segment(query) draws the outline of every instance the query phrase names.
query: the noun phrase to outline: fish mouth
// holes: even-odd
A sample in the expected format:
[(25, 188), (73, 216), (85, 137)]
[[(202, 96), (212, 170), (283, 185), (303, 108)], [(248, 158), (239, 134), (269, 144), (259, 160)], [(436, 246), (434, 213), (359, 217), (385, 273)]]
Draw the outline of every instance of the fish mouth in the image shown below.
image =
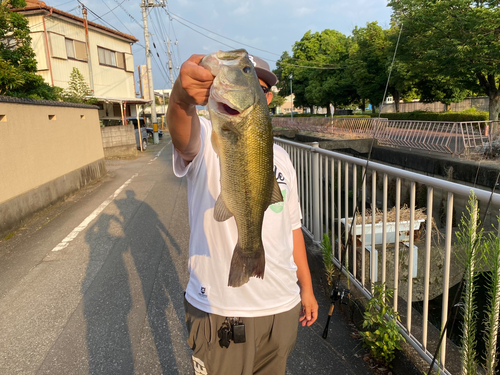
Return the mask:
[(236, 116), (240, 114), (241, 113), (237, 110), (228, 105), (228, 104), (220, 102), (217, 102), (217, 107), (219, 112), (226, 114), (230, 116)]
[(211, 102), (211, 107), (216, 109), (219, 113), (227, 116), (232, 117), (240, 115), (245, 110), (238, 108), (225, 97), (215, 90), (214, 86), (212, 86), (211, 91), (211, 97), (208, 102)]

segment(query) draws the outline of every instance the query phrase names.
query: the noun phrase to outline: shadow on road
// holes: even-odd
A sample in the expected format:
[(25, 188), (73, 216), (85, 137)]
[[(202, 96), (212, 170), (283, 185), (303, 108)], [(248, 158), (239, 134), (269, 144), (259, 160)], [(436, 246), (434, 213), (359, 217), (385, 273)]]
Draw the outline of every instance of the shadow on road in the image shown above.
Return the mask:
[[(90, 256), (85, 279), (82, 286), (92, 282), (84, 297), (84, 314), (87, 326), (87, 341), (89, 368), (89, 374), (118, 374), (151, 373), (151, 366), (156, 367), (161, 366), (161, 374), (180, 375), (178, 361), (187, 347), (184, 325), (183, 290), (171, 256), (171, 251), (180, 254), (181, 250), (178, 244), (159, 219), (157, 214), (151, 206), (135, 198), (135, 192), (127, 189), (126, 198), (114, 201), (120, 212), (120, 218), (114, 215), (102, 214), (88, 230), (85, 238), (90, 247)], [(123, 235), (112, 235), (109, 228), (118, 223), (123, 231)], [(111, 240), (114, 244), (107, 253), (100, 244)], [(143, 315), (147, 315), (147, 325)], [(96, 271), (99, 264), (103, 265)]]

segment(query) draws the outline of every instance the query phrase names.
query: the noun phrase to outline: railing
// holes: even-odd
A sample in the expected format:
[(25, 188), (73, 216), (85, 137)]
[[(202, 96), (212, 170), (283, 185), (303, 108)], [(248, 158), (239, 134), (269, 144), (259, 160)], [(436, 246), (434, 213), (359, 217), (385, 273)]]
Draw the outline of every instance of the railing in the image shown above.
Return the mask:
[(491, 129), (496, 123), (498, 127), (498, 121), (454, 122), (408, 121), (396, 121), (383, 118), (332, 118), (310, 117), (296, 119), (275, 117), (272, 121), (274, 127), (327, 134), (343, 135), (358, 138), (375, 138), (380, 145), (394, 147), (401, 147), (454, 155), (454, 156), (483, 154), (493, 147), (500, 148), (500, 142), (498, 137), (493, 137)]
[(369, 137), (373, 137), (377, 128), (379, 123), (387, 123), (388, 120), (384, 118), (363, 118), (357, 117), (345, 118), (333, 117), (335, 118), (309, 117), (304, 117), (297, 119), (273, 117), (272, 122), (274, 127), (304, 131), (308, 131), (329, 134), (337, 134), (341, 133), (347, 135), (364, 138)]
[[(275, 142), (288, 152), (297, 172), (300, 201), (303, 212), (303, 227), (318, 244), (327, 233), (332, 241), (333, 256), (337, 266), (344, 265), (344, 272), (350, 280), (367, 298), (371, 298), (373, 282), (384, 282), (394, 290), (394, 307), (402, 317), (401, 330), (407, 341), (430, 363), (439, 340), (428, 340), (430, 334), (439, 336), (439, 330), (444, 330), (448, 317), (449, 290), (458, 280), (449, 271), (455, 267), (452, 252), (456, 252), (452, 243), (455, 221), (460, 218), (472, 190), (487, 209), (482, 220), (488, 228), (500, 211), (500, 194), (438, 179), (338, 153), (320, 149), (317, 143), (310, 146), (275, 138)], [(438, 363), (444, 373), (454, 374), (459, 372), (457, 361), (446, 362), (446, 356), (455, 349), (444, 340), (441, 345)], [(442, 294), (440, 325), (437, 329), (429, 322), (429, 300), (436, 295)], [(435, 228), (442, 220), (444, 239), (438, 245)], [(417, 313), (411, 303), (415, 300), (422, 300), (421, 312)], [(343, 224), (354, 222), (361, 215), (361, 225), (348, 225), (349, 234)], [(368, 215), (367, 202), (375, 205), (379, 211), (374, 210)], [(394, 206), (392, 223), (388, 221), (389, 206)], [(408, 219), (403, 218), (405, 203), (408, 208)], [(416, 213), (422, 214), (422, 207), (426, 211), (423, 218), (416, 217)]]

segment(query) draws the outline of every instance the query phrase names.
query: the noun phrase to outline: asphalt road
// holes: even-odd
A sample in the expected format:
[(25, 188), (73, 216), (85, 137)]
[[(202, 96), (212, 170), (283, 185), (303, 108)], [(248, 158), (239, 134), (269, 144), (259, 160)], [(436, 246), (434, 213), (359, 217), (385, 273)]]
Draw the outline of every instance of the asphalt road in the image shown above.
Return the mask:
[[(174, 374), (179, 375), (192, 374), (191, 353), (186, 343), (187, 333), (184, 323), (183, 292), (188, 280), (187, 263), (189, 232), (186, 181), (175, 177), (172, 172), (171, 143), (167, 133), (158, 145), (153, 145), (135, 160), (107, 160), (108, 176), (37, 215), (10, 238), (0, 242), (0, 374)], [(363, 360), (364, 350), (359, 341), (350, 337), (351, 329), (336, 310), (330, 324), (330, 333), (327, 341), (321, 338), (329, 306), (328, 298), (317, 284), (315, 290), (320, 306), (320, 319), (310, 328), (300, 328), (297, 344), (288, 361), (287, 375), (322, 374), (374, 374)], [(316, 284), (322, 275), (312, 270)]]

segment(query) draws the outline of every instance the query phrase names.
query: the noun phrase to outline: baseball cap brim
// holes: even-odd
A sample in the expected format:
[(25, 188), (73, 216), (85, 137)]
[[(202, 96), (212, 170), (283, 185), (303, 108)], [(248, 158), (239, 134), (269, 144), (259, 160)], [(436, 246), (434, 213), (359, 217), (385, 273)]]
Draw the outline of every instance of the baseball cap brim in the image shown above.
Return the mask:
[(278, 81), (278, 79), (275, 74), (267, 70), (263, 69), (259, 67), (255, 67), (255, 70), (258, 77), (267, 83), (269, 87), (271, 87), (275, 85)]

